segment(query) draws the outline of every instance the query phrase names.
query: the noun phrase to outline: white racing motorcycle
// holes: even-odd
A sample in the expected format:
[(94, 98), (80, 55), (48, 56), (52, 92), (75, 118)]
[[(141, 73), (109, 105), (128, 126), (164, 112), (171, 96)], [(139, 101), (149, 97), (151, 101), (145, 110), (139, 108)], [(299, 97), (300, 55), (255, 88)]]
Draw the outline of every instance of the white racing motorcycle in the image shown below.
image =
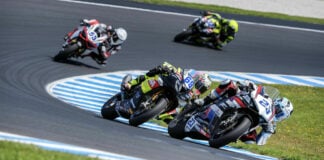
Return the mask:
[[(188, 137), (195, 139), (208, 140), (211, 147), (219, 148), (237, 140), (243, 135), (253, 130), (261, 124), (270, 122), (274, 119), (275, 111), (272, 99), (279, 97), (279, 92), (276, 88), (270, 87), (259, 86), (254, 90), (241, 97), (237, 95), (221, 101), (220, 102), (212, 103), (202, 107), (192, 106), (187, 107), (170, 122), (168, 126), (168, 132), (171, 137), (181, 139)], [(234, 107), (226, 107), (225, 103), (231, 103)]]
[(54, 58), (55, 61), (63, 61), (68, 59), (72, 57), (76, 58), (82, 56), (80, 55), (88, 54), (92, 52), (94, 52), (98, 54), (98, 47), (103, 41), (99, 39), (98, 40), (98, 35), (95, 30), (96, 26), (94, 25), (90, 25), (92, 26), (81, 26), (76, 29), (70, 33), (68, 35), (64, 44), (63, 45), (62, 49)]

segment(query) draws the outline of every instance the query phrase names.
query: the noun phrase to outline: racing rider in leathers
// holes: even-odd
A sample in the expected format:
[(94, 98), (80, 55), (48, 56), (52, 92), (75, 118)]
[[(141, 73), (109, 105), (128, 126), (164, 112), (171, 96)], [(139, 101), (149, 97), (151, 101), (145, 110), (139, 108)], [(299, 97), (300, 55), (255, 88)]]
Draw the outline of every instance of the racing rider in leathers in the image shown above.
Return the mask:
[[(185, 85), (184, 80), (184, 76), (185, 72), (182, 68), (178, 67), (178, 68), (167, 62), (164, 62), (163, 64), (156, 67), (148, 71), (145, 75), (141, 75), (127, 83), (123, 84), (124, 88), (126, 91), (131, 89), (152, 77), (161, 83), (158, 85), (164, 85), (170, 87), (174, 89), (178, 95), (178, 97), (184, 100), (188, 100), (194, 97), (195, 93)], [(138, 106), (139, 101), (142, 95), (152, 90), (154, 86), (153, 87), (149, 85), (143, 85), (146, 87), (141, 87), (140, 91), (137, 91), (134, 97), (128, 100), (123, 101), (120, 105), (116, 107), (119, 111), (127, 112), (126, 113), (132, 114), (134, 109)], [(199, 76), (193, 77), (198, 79), (196, 79), (194, 85), (197, 91), (196, 92), (202, 93), (208, 90), (211, 84), (211, 81), (208, 75), (203, 73), (199, 73)], [(156, 76), (161, 75), (163, 76)]]
[[(289, 118), (293, 111), (293, 105), (287, 98), (283, 97), (275, 99), (273, 104), (275, 108), (275, 116), (272, 122), (261, 124), (262, 129), (258, 136), (256, 130), (254, 130), (245, 135), (240, 138), (240, 140), (248, 144), (255, 143), (258, 145), (265, 145), (269, 137), (276, 132), (276, 123), (288, 118)], [(199, 106), (203, 106), (210, 103), (216, 101), (221, 103), (222, 99), (229, 98), (236, 95), (239, 97), (243, 97), (250, 93), (251, 91), (256, 89), (257, 87), (254, 82), (249, 80), (245, 80), (241, 82), (237, 81), (237, 82), (227, 79), (220, 83), (220, 84), (216, 89), (212, 90), (210, 94), (203, 99), (199, 99), (195, 100), (195, 104)], [(219, 104), (223, 107), (233, 107), (231, 102), (226, 102)], [(241, 98), (244, 99), (249, 99), (247, 98)]]
[[(113, 29), (111, 25), (107, 25), (99, 22), (99, 21), (95, 19), (87, 20), (89, 19), (84, 19), (80, 21), (80, 26), (91, 26), (93, 25), (97, 28), (95, 30), (97, 34), (98, 35), (97, 40), (102, 40), (103, 42), (98, 46), (98, 50), (99, 54), (92, 52), (86, 55), (82, 55), (81, 58), (83, 58), (89, 56), (99, 64), (101, 65), (105, 65), (107, 60), (111, 55), (115, 54), (120, 50), (123, 43), (127, 38), (127, 33), (125, 29), (121, 28), (119, 28)], [(66, 40), (73, 32), (72, 30), (64, 39)]]
[(206, 17), (211, 17), (217, 21), (219, 22), (220, 28), (218, 32), (213, 32), (213, 41), (214, 41), (213, 45), (209, 45), (210, 47), (215, 48), (220, 50), (230, 42), (234, 40), (235, 36), (235, 35), (238, 31), (239, 26), (238, 25), (237, 21), (233, 19), (227, 19), (221, 16), (220, 14), (212, 12), (207, 11), (203, 11), (205, 12), (202, 12), (202, 15)]

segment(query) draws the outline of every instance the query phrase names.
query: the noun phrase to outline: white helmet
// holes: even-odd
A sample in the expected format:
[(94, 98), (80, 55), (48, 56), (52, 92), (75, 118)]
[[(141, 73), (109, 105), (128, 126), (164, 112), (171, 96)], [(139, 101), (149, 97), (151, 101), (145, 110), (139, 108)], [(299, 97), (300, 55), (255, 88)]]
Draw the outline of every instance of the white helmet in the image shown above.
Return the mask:
[(205, 92), (211, 87), (212, 81), (208, 74), (204, 73), (200, 74), (202, 75), (199, 75), (198, 79), (195, 84), (195, 88), (201, 93), (199, 94), (203, 94)]
[(238, 82), (239, 89), (245, 91), (249, 92), (257, 89), (257, 85), (252, 81), (248, 79), (246, 79), (246, 80)]
[(113, 31), (115, 31), (111, 37), (110, 40), (111, 45), (119, 45), (123, 43), (127, 38), (127, 31), (123, 28), (117, 28)]
[(287, 98), (283, 97), (284, 98), (279, 98), (275, 99), (274, 104), (276, 110), (276, 114), (275, 116), (277, 121), (281, 121), (287, 118), (292, 114), (293, 110), (293, 106), (292, 104)]

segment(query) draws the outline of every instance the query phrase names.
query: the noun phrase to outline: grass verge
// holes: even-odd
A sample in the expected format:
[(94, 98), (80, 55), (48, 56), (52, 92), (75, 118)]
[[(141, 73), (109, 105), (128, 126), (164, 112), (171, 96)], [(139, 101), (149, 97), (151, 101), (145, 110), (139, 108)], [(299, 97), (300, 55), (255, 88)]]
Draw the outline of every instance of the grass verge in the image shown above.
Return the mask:
[(0, 160), (97, 160), (99, 159), (82, 156), (70, 154), (59, 152), (44, 150), (38, 147), (33, 145), (29, 145), (20, 143), (16, 143), (7, 141), (0, 141)]
[(284, 14), (267, 12), (262, 12), (247, 10), (240, 9), (222, 6), (192, 3), (180, 2), (165, 0), (135, 0), (133, 1), (159, 5), (175, 6), (189, 8), (201, 10), (205, 10), (217, 12), (234, 14), (252, 16), (256, 16), (261, 17), (278, 19), (291, 21), (304, 22), (314, 24), (324, 24), (324, 19), (317, 18), (313, 18), (297, 16), (292, 16)]

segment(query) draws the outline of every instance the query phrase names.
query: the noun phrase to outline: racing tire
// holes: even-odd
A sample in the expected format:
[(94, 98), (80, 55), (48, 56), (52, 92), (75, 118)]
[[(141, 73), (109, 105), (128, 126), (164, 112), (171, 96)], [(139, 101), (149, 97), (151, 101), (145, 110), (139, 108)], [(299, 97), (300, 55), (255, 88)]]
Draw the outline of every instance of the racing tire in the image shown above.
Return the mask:
[(185, 130), (186, 121), (182, 120), (184, 119), (177, 120), (179, 119), (174, 119), (169, 123), (168, 128), (168, 134), (172, 137), (178, 139), (184, 139), (186, 136), (184, 129)]
[(54, 57), (54, 61), (64, 61), (68, 59), (68, 58), (72, 56), (73, 52), (79, 48), (79, 47), (77, 43), (70, 45), (69, 46), (65, 48), (61, 51), (55, 56)]
[(226, 145), (232, 142), (234, 142), (247, 131), (250, 127), (252, 123), (250, 119), (246, 117), (243, 117), (233, 130), (232, 130), (221, 136), (215, 139), (214, 140), (212, 136), (210, 140), (209, 138), (209, 146), (211, 147), (218, 148)]
[(129, 124), (132, 126), (137, 126), (149, 120), (157, 115), (158, 115), (164, 111), (168, 104), (168, 100), (165, 98), (160, 98), (154, 107), (154, 108), (151, 109), (136, 116), (132, 116), (129, 120)]
[(120, 93), (112, 97), (102, 106), (101, 110), (101, 114), (104, 119), (107, 119), (112, 120), (118, 117), (118, 114), (115, 109), (115, 104), (113, 103), (116, 103), (119, 99), (120, 101), (121, 96)]
[(174, 42), (181, 42), (188, 38), (188, 37), (192, 35), (192, 31), (191, 30), (187, 30), (185, 31), (184, 31), (178, 34), (174, 37)]

